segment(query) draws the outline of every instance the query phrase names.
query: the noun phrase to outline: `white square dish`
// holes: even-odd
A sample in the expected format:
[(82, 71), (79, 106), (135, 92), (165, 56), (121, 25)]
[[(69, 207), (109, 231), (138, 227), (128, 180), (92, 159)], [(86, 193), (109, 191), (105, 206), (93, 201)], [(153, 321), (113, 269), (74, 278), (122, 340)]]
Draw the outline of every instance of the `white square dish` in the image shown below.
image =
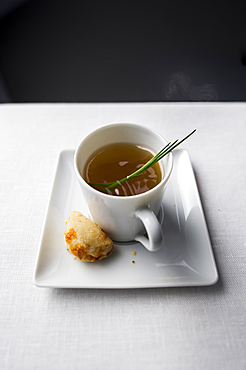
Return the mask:
[(34, 282), (38, 287), (116, 289), (191, 286), (202, 286), (215, 284), (218, 279), (218, 275), (202, 207), (195, 179), (188, 152), (184, 150), (174, 150), (173, 155), (174, 165), (172, 174), (165, 193), (159, 217), (165, 235), (165, 247), (156, 252), (149, 252), (140, 243), (114, 243), (114, 251), (110, 257), (94, 263), (86, 263), (75, 259), (65, 248), (64, 236), (65, 224), (72, 210), (77, 210), (88, 217), (87, 205), (85, 203), (75, 175), (73, 163), (74, 151), (68, 150), (60, 153), (52, 191), (36, 262), (34, 277)]

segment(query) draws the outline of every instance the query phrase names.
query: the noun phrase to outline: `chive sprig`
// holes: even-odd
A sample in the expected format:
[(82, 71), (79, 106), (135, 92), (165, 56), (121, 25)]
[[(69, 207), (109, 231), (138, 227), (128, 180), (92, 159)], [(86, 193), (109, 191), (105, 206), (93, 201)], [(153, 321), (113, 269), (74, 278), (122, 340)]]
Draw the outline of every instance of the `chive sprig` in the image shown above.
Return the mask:
[(143, 166), (133, 173), (120, 180), (117, 180), (113, 182), (105, 183), (89, 183), (89, 185), (94, 186), (100, 186), (104, 188), (99, 191), (106, 191), (110, 192), (126, 181), (127, 181), (137, 176), (159, 161), (165, 156), (171, 152), (178, 146), (190, 137), (196, 130), (195, 128), (194, 130), (181, 140), (177, 139), (172, 143), (170, 142), (164, 147), (154, 156), (145, 164)]

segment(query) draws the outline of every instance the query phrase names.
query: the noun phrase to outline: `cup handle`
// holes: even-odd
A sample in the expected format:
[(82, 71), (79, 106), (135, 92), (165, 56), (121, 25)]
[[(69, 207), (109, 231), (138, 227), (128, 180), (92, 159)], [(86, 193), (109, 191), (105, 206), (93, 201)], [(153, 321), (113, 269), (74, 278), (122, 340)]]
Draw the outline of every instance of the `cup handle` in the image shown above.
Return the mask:
[(135, 217), (140, 219), (143, 223), (147, 232), (148, 238), (142, 235), (137, 235), (135, 238), (136, 241), (138, 241), (143, 244), (143, 245), (147, 250), (151, 251), (155, 251), (159, 250), (162, 246), (164, 242), (164, 238), (162, 229), (160, 224), (157, 218), (153, 212), (149, 209), (147, 208), (143, 208), (145, 209), (140, 209), (135, 212)]

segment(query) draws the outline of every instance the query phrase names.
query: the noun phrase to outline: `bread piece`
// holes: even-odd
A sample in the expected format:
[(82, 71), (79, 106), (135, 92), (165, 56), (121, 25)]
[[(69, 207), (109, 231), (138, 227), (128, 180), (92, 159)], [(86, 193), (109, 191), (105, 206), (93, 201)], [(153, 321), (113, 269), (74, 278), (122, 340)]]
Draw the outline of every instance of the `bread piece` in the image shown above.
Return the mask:
[(73, 211), (70, 216), (66, 225), (65, 232), (64, 232), (66, 244), (66, 248), (75, 256), (80, 260), (87, 262), (92, 262), (97, 261), (108, 256), (112, 253), (113, 249), (113, 243), (111, 239), (103, 232), (101, 228), (78, 211)]

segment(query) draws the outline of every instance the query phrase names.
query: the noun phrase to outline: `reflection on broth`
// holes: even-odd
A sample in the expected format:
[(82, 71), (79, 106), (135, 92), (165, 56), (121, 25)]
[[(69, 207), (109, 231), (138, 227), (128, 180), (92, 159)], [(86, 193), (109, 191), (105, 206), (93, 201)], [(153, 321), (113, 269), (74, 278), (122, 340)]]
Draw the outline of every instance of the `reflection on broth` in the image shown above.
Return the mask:
[[(86, 164), (83, 176), (86, 182), (91, 183), (105, 183), (117, 181), (122, 179), (136, 171), (152, 158), (153, 154), (149, 150), (144, 148), (139, 145), (130, 143), (113, 143), (100, 148), (92, 154)], [(130, 196), (143, 193), (155, 187), (162, 179), (162, 175), (159, 163), (156, 163), (136, 177), (123, 183), (109, 193), (112, 195), (119, 196)], [(94, 188), (98, 190), (102, 190), (102, 187), (93, 185)]]

